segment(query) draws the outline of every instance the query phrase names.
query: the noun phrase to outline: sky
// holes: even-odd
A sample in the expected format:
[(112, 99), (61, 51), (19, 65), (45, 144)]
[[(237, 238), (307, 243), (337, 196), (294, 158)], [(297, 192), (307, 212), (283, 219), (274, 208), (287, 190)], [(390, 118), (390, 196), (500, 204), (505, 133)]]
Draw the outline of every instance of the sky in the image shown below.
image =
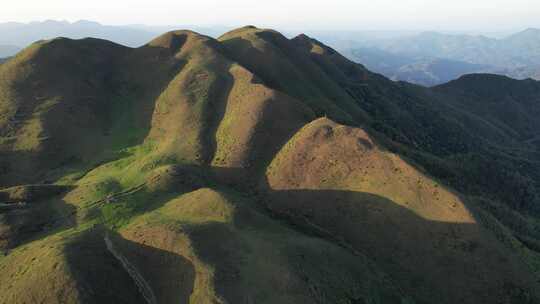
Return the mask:
[(84, 19), (111, 25), (142, 24), (151, 25), (209, 25), (240, 26), (249, 24), (264, 27), (295, 29), (339, 30), (507, 30), (540, 27), (540, 0), (352, 0), (193, 0), (187, 1), (177, 0), (2, 0), (0, 6), (0, 22), (15, 21), (19, 22), (40, 21), (48, 19), (74, 21)]

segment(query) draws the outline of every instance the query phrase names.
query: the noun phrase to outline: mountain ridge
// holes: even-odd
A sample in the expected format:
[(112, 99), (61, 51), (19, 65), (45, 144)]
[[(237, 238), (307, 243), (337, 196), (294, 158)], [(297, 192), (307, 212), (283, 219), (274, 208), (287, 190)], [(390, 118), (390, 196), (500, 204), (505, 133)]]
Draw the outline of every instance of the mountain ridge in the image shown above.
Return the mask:
[[(451, 60), (455, 63), (446, 65), (446, 69), (457, 68), (458, 75), (452, 75), (452, 79), (472, 72), (479, 73), (492, 73), (505, 75), (520, 79), (535, 78), (540, 70), (538, 64), (540, 46), (538, 42), (540, 37), (540, 30), (532, 28), (501, 38), (492, 38), (479, 35), (456, 35), (433, 32), (423, 32), (414, 36), (393, 39), (386, 41), (376, 41), (364, 43), (362, 47), (350, 48), (343, 51), (355, 60), (366, 64), (373, 69), (397, 80), (412, 80), (416, 83), (426, 85), (437, 85), (452, 80), (445, 77), (446, 70), (438, 72), (420, 67), (433, 59), (440, 60)], [(412, 75), (400, 75), (400, 70), (411, 65), (418, 66), (411, 71)], [(431, 72), (435, 74), (434, 81), (424, 75)], [(385, 66), (387, 61), (395, 65)]]
[[(521, 244), (538, 240), (533, 212), (538, 199), (532, 191), (539, 186), (526, 178), (539, 176), (540, 168), (522, 166), (535, 161), (532, 144), (513, 141), (513, 134), (527, 135), (535, 121), (525, 119), (522, 125), (505, 124), (504, 116), (463, 108), (460, 97), (479, 98), (469, 86), (481, 85), (479, 105), (492, 97), (486, 89), (494, 80), (474, 75), (435, 89), (393, 82), (350, 61), (331, 48), (304, 34), (289, 40), (278, 32), (250, 26), (231, 31), (216, 39), (189, 31), (172, 31), (159, 36), (139, 48), (129, 48), (99, 39), (70, 40), (64, 38), (37, 42), (0, 66), (0, 189), (0, 198), (7, 209), (0, 209), (0, 244), (7, 254), (0, 258), (0, 302), (15, 303), (35, 299), (52, 304), (56, 298), (75, 303), (102, 301), (144, 303), (128, 274), (103, 241), (107, 235), (115, 250), (135, 268), (161, 303), (184, 302), (339, 303), (371, 302), (400, 303), (473, 303), (503, 300), (509, 303), (539, 302), (536, 261), (540, 253)], [(540, 85), (518, 81), (511, 86), (531, 88), (522, 96), (512, 96), (527, 112), (534, 113), (537, 103), (525, 102), (527, 95)], [(507, 181), (499, 184), (481, 184), (476, 167), (495, 162), (502, 164), (489, 169), (490, 177)], [(507, 177), (505, 168), (519, 175)]]

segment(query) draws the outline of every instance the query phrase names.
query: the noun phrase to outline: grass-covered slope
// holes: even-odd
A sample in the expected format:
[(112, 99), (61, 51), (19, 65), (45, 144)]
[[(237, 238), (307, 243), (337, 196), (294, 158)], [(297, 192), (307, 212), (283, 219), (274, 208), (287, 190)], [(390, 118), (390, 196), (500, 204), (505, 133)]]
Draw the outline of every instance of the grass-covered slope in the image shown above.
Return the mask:
[(110, 92), (107, 81), (115, 59), (125, 52), (125, 48), (109, 42), (93, 39), (75, 41), (59, 38), (49, 41), (43, 41), (35, 43), (1, 66), (0, 71), (0, 146), (1, 161), (0, 168), (2, 184), (13, 184), (36, 180), (44, 170), (60, 166), (77, 159), (86, 159), (99, 152), (102, 147), (100, 140), (106, 121), (104, 113), (109, 112), (109, 98)]
[[(416, 161), (430, 172), (463, 192), (484, 196), (525, 212), (537, 211), (540, 204), (540, 198), (536, 194), (539, 187), (539, 152), (530, 131), (537, 129), (537, 122), (532, 118), (537, 111), (538, 82), (531, 80), (516, 81), (504, 77), (488, 75), (472, 75), (432, 89), (425, 88), (401, 82), (393, 82), (379, 75), (368, 72), (360, 72), (362, 67), (346, 59), (338, 53), (317, 41), (304, 36), (294, 38), (298, 46), (310, 51), (311, 55), (320, 66), (334, 66), (332, 74), (340, 71), (341, 85), (369, 115), (368, 126), (392, 141), (386, 141), (386, 146)], [(487, 174), (493, 179), (484, 179)], [(528, 131), (528, 135), (522, 135), (523, 131)]]
[(260, 29), (249, 26), (232, 31), (221, 36), (219, 40), (225, 47), (228, 55), (257, 75), (266, 83), (273, 88), (277, 89), (299, 99), (311, 107), (318, 116), (329, 115), (341, 121), (348, 122), (365, 119), (363, 111), (355, 105), (354, 100), (337, 85), (335, 81), (311, 60), (304, 50), (296, 48), (294, 43), (276, 31)]
[[(120, 231), (121, 235), (133, 245), (122, 246), (126, 241), (119, 240), (119, 248), (149, 282), (159, 303), (173, 303), (177, 302), (206, 303), (218, 302), (237, 303), (248, 301), (259, 303), (347, 303), (352, 300), (359, 301), (373, 301), (379, 299), (399, 302), (403, 297), (384, 275), (364, 257), (355, 255), (336, 245), (320, 239), (303, 235), (269, 218), (254, 207), (254, 202), (230, 193), (209, 188), (202, 188), (193, 192), (181, 195), (167, 202), (161, 207), (136, 219)], [(148, 250), (136, 250), (139, 245)]]
[[(469, 110), (455, 100), (455, 90), (428, 90), (402, 83), (394, 83), (351, 62), (327, 46), (304, 35), (290, 40), (275, 31), (244, 27), (214, 39), (189, 31), (171, 31), (134, 50), (96, 39), (73, 40), (58, 39), (36, 43), (0, 66), (0, 251), (0, 301), (7, 303), (99, 303), (476, 303), (481, 302), (538, 303), (538, 257), (536, 217), (513, 205), (514, 200), (500, 194), (515, 189), (476, 182), (465, 188), (455, 181), (482, 173), (476, 169), (464, 170), (461, 155), (481, 156), (513, 168), (520, 162), (509, 162), (498, 148), (484, 154), (488, 142), (515, 144), (506, 127), (478, 111)], [(480, 95), (465, 87), (469, 99)], [(503, 189), (489, 197), (485, 194), (496, 187)]]
[(0, 289), (1, 298), (0, 303), (127, 303), (147, 303), (137, 289), (136, 285), (125, 270), (122, 265), (108, 250), (103, 238), (103, 233), (96, 229), (64, 233), (33, 242), (16, 250), (1, 260)]
[(527, 299), (515, 295), (522, 291), (522, 286), (530, 286), (524, 289), (534, 293), (535, 280), (521, 263), (519, 256), (504, 248), (490, 232), (482, 228), (460, 196), (410, 165), (398, 156), (382, 149), (362, 130), (336, 124), (326, 119), (319, 119), (306, 126), (287, 143), (270, 165), (266, 174), (270, 193), (267, 203), (271, 210), (301, 224), (316, 225), (329, 234), (376, 259), (380, 267), (392, 274), (402, 287), (422, 303), (428, 303), (434, 300), (439, 303), (490, 303), (502, 299), (506, 302), (518, 303)]

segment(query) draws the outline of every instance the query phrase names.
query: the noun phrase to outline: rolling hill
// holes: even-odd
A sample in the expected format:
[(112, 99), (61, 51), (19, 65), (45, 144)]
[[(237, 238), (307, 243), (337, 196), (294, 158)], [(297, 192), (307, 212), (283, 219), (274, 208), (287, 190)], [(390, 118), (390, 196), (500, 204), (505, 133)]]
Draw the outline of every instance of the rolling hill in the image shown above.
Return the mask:
[(36, 42), (0, 66), (0, 250), (0, 303), (410, 303), (540, 303), (539, 189), (540, 165), (536, 137), (540, 84), (535, 80), (519, 81), (491, 75), (471, 75), (432, 89), (390, 80), (346, 59), (333, 49), (303, 34), (290, 40), (276, 31), (247, 26), (229, 32), (215, 39), (190, 31), (170, 31), (135, 49), (104, 40), (60, 38)]

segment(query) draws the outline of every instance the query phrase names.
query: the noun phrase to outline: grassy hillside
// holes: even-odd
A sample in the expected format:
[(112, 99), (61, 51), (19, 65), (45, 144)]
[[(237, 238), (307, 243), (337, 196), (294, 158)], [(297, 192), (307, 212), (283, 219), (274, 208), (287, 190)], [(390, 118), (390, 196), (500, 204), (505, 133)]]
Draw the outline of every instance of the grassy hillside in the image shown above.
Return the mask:
[[(304, 35), (289, 40), (276, 31), (245, 27), (226, 33), (217, 40), (189, 31), (168, 32), (138, 48), (128, 48), (97, 39), (70, 40), (65, 38), (37, 42), (0, 67), (0, 250), (0, 301), (7, 303), (98, 303), (496, 303), (539, 303), (540, 268), (538, 221), (534, 211), (537, 166), (523, 166), (536, 162), (535, 139), (526, 137), (537, 128), (534, 118), (536, 84), (472, 76), (433, 90), (391, 81), (349, 61), (334, 50)], [(521, 107), (511, 118), (501, 113), (509, 101)], [(490, 177), (498, 182), (481, 179), (488, 161)], [(489, 86), (494, 85), (501, 91), (492, 94)], [(499, 104), (486, 110), (485, 103)]]
[(112, 91), (109, 87), (109, 76), (114, 68), (113, 62), (126, 52), (126, 48), (104, 41), (93, 39), (78, 41), (59, 38), (54, 40), (38, 42), (23, 51), (0, 67), (0, 139), (0, 169), (2, 173), (0, 179), (3, 185), (12, 185), (31, 182), (43, 179), (42, 172), (80, 160), (87, 160), (104, 150), (104, 141), (103, 135), (107, 121), (107, 115), (110, 111)]
[(218, 39), (225, 47), (229, 56), (256, 74), (267, 84), (271, 87), (284, 92), (306, 103), (320, 116), (325, 115), (331, 116), (338, 120), (351, 123), (352, 121), (366, 119), (363, 111), (355, 105), (354, 100), (345, 92), (319, 67), (307, 57), (304, 50), (296, 48), (294, 44), (278, 32), (250, 27), (244, 27), (225, 34)]
[[(338, 125), (327, 119), (319, 119), (309, 124), (294, 136), (280, 152), (269, 167), (267, 173), (268, 187), (272, 191), (267, 202), (270, 209), (301, 224), (315, 225), (334, 237), (347, 243), (354, 248), (376, 258), (378, 265), (393, 276), (404, 289), (422, 303), (429, 303), (435, 299), (440, 303), (468, 302), (472, 303), (491, 302), (495, 299), (517, 303), (528, 298), (513, 295), (521, 293), (521, 284), (535, 284), (534, 276), (522, 276), (528, 271), (520, 267), (517, 256), (504, 247), (487, 231), (483, 229), (464, 200), (442, 184), (414, 168), (400, 157), (381, 148), (362, 130)], [(503, 265), (498, 262), (502, 259), (507, 260)], [(483, 294), (490, 289), (491, 294)]]

